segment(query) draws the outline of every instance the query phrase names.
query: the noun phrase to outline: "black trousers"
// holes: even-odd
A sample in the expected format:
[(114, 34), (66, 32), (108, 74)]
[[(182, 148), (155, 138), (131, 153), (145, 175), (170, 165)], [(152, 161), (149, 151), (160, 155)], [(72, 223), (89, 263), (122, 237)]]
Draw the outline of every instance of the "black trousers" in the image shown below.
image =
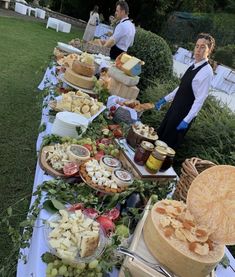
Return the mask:
[(115, 60), (121, 53), (126, 52), (124, 51), (116, 46), (117, 45), (115, 45), (111, 47), (110, 52), (110, 58), (114, 60)]

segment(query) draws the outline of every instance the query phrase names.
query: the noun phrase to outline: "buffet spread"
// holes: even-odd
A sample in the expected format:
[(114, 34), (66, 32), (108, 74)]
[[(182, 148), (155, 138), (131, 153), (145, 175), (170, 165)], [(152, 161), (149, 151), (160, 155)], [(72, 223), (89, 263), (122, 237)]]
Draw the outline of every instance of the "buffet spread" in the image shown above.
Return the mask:
[[(235, 198), (234, 192), (235, 168), (231, 166), (215, 166), (203, 172), (193, 181), (189, 190), (186, 203), (171, 199), (177, 177), (173, 167), (175, 151), (164, 142), (159, 140), (156, 130), (151, 126), (141, 123), (139, 114), (154, 107), (153, 103), (141, 103), (135, 100), (139, 91), (137, 87), (144, 62), (124, 53), (107, 67), (101, 68), (97, 79), (97, 56), (80, 51), (73, 52), (72, 49), (80, 44), (74, 39), (69, 46), (58, 44), (54, 51), (57, 83), (50, 86), (43, 103), (42, 124), (44, 128), (37, 141), (38, 161), (35, 177), (34, 192), (28, 217), (34, 216), (32, 239), (28, 237), (29, 246), (21, 249), (17, 272), (17, 276), (75, 276), (95, 276), (100, 277), (109, 272), (110, 276), (126, 276), (211, 277), (216, 275), (214, 270), (224, 255), (224, 251), (231, 256), (224, 245), (235, 243), (233, 218)], [(217, 276), (229, 276), (218, 266)], [(138, 120), (133, 120), (133, 114), (138, 116)], [(112, 101), (108, 101), (108, 97), (112, 97)]]

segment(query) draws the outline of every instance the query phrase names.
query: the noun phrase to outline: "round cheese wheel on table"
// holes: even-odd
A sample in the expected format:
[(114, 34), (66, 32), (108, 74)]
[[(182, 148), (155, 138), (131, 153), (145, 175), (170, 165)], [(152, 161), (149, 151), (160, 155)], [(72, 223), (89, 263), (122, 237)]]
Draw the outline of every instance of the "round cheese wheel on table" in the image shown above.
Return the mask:
[(213, 250), (209, 251), (209, 254), (205, 255), (200, 255), (189, 250), (189, 246), (187, 242), (182, 241), (178, 239), (173, 235), (167, 238), (160, 222), (161, 214), (155, 211), (158, 207), (162, 208), (161, 201), (155, 204), (152, 208), (147, 217), (146, 222), (143, 229), (144, 240), (149, 250), (154, 257), (162, 264), (169, 268), (172, 272), (178, 276), (183, 277), (207, 277), (215, 267), (217, 263), (221, 260), (224, 254), (224, 245), (214, 245)]
[(93, 89), (95, 84), (94, 79), (93, 77), (89, 77), (80, 75), (74, 72), (72, 69), (68, 68), (67, 68), (64, 75), (65, 80), (66, 80), (72, 84), (85, 89)]

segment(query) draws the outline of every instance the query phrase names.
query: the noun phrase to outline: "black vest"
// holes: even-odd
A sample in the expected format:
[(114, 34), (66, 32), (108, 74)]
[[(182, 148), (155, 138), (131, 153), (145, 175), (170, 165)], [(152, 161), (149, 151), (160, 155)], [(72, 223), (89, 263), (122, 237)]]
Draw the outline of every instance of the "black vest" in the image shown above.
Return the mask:
[(194, 70), (192, 66), (187, 69), (181, 80), (180, 84), (173, 101), (162, 122), (158, 130), (159, 139), (165, 142), (171, 147), (175, 149), (180, 145), (183, 139), (191, 124), (190, 123), (186, 130), (177, 131), (176, 128), (180, 123), (188, 114), (193, 104), (195, 99), (192, 87), (192, 81), (195, 76), (202, 68), (208, 64), (208, 62), (205, 62)]

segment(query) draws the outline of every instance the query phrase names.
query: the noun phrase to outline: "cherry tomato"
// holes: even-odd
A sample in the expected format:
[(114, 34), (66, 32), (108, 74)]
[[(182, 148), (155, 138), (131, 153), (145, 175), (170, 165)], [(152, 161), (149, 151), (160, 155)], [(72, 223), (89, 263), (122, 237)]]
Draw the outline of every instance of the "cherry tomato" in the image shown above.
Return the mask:
[(112, 112), (116, 111), (116, 106), (111, 106), (110, 109), (111, 113)]
[(87, 208), (83, 210), (83, 213), (87, 216), (94, 219), (95, 218), (99, 215), (98, 211), (93, 208)]
[(84, 208), (84, 207), (83, 203), (78, 203), (74, 204), (68, 208), (68, 211), (83, 210)]
[(115, 138), (118, 138), (123, 137), (123, 133), (122, 133), (121, 129), (115, 129), (114, 131), (113, 129), (113, 134)]
[(103, 216), (105, 216), (111, 220), (114, 221), (118, 219), (120, 214), (120, 213), (119, 209), (115, 208), (113, 208), (113, 209), (104, 213)]
[(112, 124), (114, 125), (108, 125), (109, 130), (114, 131), (112, 130), (118, 129), (121, 127), (117, 124)]
[(83, 146), (89, 150), (91, 152), (93, 150), (92, 145), (88, 144), (83, 144)]
[(65, 164), (63, 168), (63, 171), (66, 176), (72, 176), (78, 173), (79, 169), (79, 165), (77, 163), (73, 162), (68, 162), (70, 163)]
[(104, 216), (100, 216), (95, 220), (100, 223), (101, 226), (104, 230), (106, 234), (106, 235), (110, 235), (110, 233), (112, 233), (115, 229), (115, 225), (108, 217)]
[(103, 150), (98, 151), (95, 155), (94, 158), (99, 161), (105, 154)]

